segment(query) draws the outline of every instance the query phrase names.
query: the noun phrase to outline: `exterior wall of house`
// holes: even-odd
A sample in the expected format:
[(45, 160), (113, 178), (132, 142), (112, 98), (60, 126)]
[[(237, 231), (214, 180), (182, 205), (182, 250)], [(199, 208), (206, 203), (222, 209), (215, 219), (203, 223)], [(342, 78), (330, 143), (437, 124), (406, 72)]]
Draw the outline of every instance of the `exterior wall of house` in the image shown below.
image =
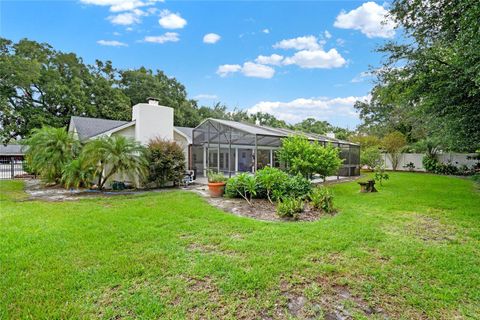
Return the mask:
[(188, 169), (189, 157), (189, 144), (186, 138), (183, 136), (174, 131), (173, 133), (174, 141), (181, 146), (182, 149), (185, 157), (186, 165), (186, 169)]
[(76, 139), (79, 139), (78, 135), (77, 130), (74, 125), (72, 121), (71, 121), (69, 126), (68, 131), (74, 135), (72, 136)]
[(129, 138), (135, 139), (135, 126), (137, 125), (133, 125), (133, 126), (128, 127), (113, 133), (112, 136), (115, 135), (120, 135)]
[(158, 137), (168, 140), (174, 140), (173, 134), (174, 130), (173, 122), (174, 116), (172, 108), (150, 104), (138, 104), (132, 107), (132, 120), (136, 121), (135, 128), (135, 136), (137, 141), (144, 145), (146, 145), (151, 138)]

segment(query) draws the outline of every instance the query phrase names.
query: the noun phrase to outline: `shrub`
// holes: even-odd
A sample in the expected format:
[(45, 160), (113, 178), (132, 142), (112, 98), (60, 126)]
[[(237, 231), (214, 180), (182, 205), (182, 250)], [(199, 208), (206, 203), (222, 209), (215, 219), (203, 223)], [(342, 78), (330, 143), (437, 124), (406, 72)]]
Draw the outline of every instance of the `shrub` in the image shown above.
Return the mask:
[(225, 195), (229, 197), (235, 197), (239, 196), (246, 200), (250, 204), (252, 204), (252, 199), (257, 193), (257, 183), (255, 177), (247, 173), (241, 173), (232, 178), (228, 179), (225, 191)]
[(321, 210), (327, 213), (333, 213), (335, 210), (333, 206), (333, 199), (334, 197), (331, 191), (327, 188), (323, 186), (321, 186), (313, 189), (310, 194), (310, 200), (313, 207), (317, 209)]
[(40, 129), (33, 129), (31, 136), (22, 143), (28, 147), (25, 157), (29, 168), (32, 172), (38, 173), (45, 182), (53, 182), (57, 183), (61, 180), (63, 167), (71, 162), (78, 154), (80, 149), (80, 144), (74, 137), (63, 128), (44, 127)]
[(166, 140), (159, 138), (155, 138), (149, 141), (148, 146), (147, 158), (148, 164), (148, 181), (154, 183), (158, 186), (163, 186), (172, 181), (174, 185), (181, 182), (184, 176), (185, 170), (185, 157), (182, 148), (175, 142)]
[(295, 219), (296, 221), (299, 217), (299, 214), (304, 211), (304, 203), (303, 199), (292, 197), (283, 197), (277, 204), (276, 210), (278, 216), (283, 218), (286, 217), (290, 217)]
[(383, 166), (377, 165), (374, 169), (374, 179), (377, 183), (378, 181), (380, 185), (383, 185), (383, 181), (389, 179), (389, 177), (388, 173), (385, 172), (385, 167)]
[(309, 180), (303, 177), (303, 176), (299, 174), (295, 176), (291, 176), (285, 181), (286, 187), (285, 195), (289, 197), (299, 198), (303, 199), (307, 197), (310, 192), (312, 188), (312, 186)]
[(290, 178), (287, 173), (284, 172), (279, 169), (270, 167), (268, 166), (256, 172), (256, 179), (258, 184), (257, 189), (257, 194), (264, 190), (267, 198), (272, 204), (276, 200), (285, 195), (286, 191), (286, 183)]
[(468, 166), (464, 164), (457, 168), (458, 171), (457, 174), (465, 176), (471, 175), (475, 174), (475, 166), (469, 167)]
[(93, 182), (95, 167), (85, 165), (85, 161), (81, 158), (79, 159), (75, 159), (63, 167), (61, 181), (66, 188), (71, 188), (90, 187), (92, 180)]
[(213, 183), (220, 183), (225, 182), (228, 180), (224, 175), (223, 173), (217, 173), (211, 170), (209, 170), (207, 174), (208, 182)]
[(427, 172), (436, 172), (439, 165), (439, 162), (435, 155), (431, 155), (427, 154), (422, 159), (422, 164), (424, 168)]
[(268, 169), (264, 168), (253, 175), (247, 173), (243, 173), (229, 179), (226, 186), (225, 193), (226, 197), (242, 197), (250, 203), (252, 197), (262, 198), (266, 198), (271, 201), (277, 201), (282, 198), (287, 197), (301, 198), (302, 199), (306, 198), (312, 189), (310, 181), (301, 175), (291, 176), (277, 169), (273, 168)]
[(369, 147), (364, 149), (362, 148), (360, 156), (360, 162), (362, 166), (367, 166), (371, 169), (372, 169), (376, 166), (382, 163), (382, 160), (380, 150), (376, 147)]
[(448, 175), (454, 175), (458, 173), (458, 168), (454, 165), (449, 162), (450, 163), (439, 163), (437, 166), (435, 173), (439, 174)]
[(454, 165), (450, 163), (440, 163), (436, 157), (437, 156), (425, 155), (422, 160), (422, 163), (426, 171), (438, 174), (451, 175), (462, 173), (462, 171), (460, 170)]
[(415, 168), (415, 166), (413, 162), (411, 162), (407, 163), (405, 166), (404, 164), (404, 168), (406, 168), (410, 171), (413, 171)]
[(320, 145), (317, 141), (313, 142), (309, 141), (305, 136), (297, 135), (282, 139), (282, 145), (277, 153), (281, 161), (283, 161), (286, 165), (288, 172), (295, 175), (300, 174), (309, 179), (314, 174), (318, 174), (323, 178), (329, 175), (335, 174), (341, 166), (343, 160), (341, 160), (339, 154), (340, 150), (330, 144), (326, 146)]

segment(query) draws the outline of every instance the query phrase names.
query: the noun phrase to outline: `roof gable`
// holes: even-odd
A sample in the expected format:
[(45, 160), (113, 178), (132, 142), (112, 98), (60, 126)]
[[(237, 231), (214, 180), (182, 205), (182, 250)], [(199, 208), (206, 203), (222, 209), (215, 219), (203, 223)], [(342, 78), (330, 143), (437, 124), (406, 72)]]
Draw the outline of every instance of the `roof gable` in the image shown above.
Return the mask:
[(128, 121), (124, 121), (101, 119), (95, 118), (81, 117), (73, 116), (71, 118), (71, 122), (76, 130), (77, 133), (80, 140), (85, 140), (93, 137), (121, 126), (125, 125), (129, 123)]

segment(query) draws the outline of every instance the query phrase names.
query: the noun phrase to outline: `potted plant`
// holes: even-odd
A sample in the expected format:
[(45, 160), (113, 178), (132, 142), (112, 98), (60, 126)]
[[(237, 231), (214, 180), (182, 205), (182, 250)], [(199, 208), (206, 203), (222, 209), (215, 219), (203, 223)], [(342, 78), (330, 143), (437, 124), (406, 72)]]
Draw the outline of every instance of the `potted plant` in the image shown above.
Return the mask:
[(222, 173), (218, 173), (211, 171), (209, 171), (207, 175), (208, 177), (208, 186), (210, 193), (211, 197), (219, 197), (223, 196), (227, 179), (226, 178)]

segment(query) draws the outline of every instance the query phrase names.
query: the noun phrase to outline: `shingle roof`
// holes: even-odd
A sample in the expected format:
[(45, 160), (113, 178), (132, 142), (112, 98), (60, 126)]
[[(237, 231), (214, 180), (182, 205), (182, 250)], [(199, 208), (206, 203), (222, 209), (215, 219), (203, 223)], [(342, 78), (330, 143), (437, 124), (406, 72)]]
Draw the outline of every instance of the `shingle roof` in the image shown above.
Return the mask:
[(193, 133), (193, 129), (195, 128), (183, 127), (175, 126), (174, 128), (181, 132), (188, 137), (190, 141), (192, 141)]
[(24, 151), (22, 151), (22, 147), (24, 146), (17, 144), (10, 144), (6, 145), (0, 144), (0, 155), (3, 156), (23, 155), (24, 153)]
[(122, 121), (102, 119), (94, 118), (82, 117), (73, 116), (71, 119), (70, 126), (73, 124), (76, 130), (80, 140), (84, 140), (98, 135), (105, 132), (129, 123), (128, 121)]

